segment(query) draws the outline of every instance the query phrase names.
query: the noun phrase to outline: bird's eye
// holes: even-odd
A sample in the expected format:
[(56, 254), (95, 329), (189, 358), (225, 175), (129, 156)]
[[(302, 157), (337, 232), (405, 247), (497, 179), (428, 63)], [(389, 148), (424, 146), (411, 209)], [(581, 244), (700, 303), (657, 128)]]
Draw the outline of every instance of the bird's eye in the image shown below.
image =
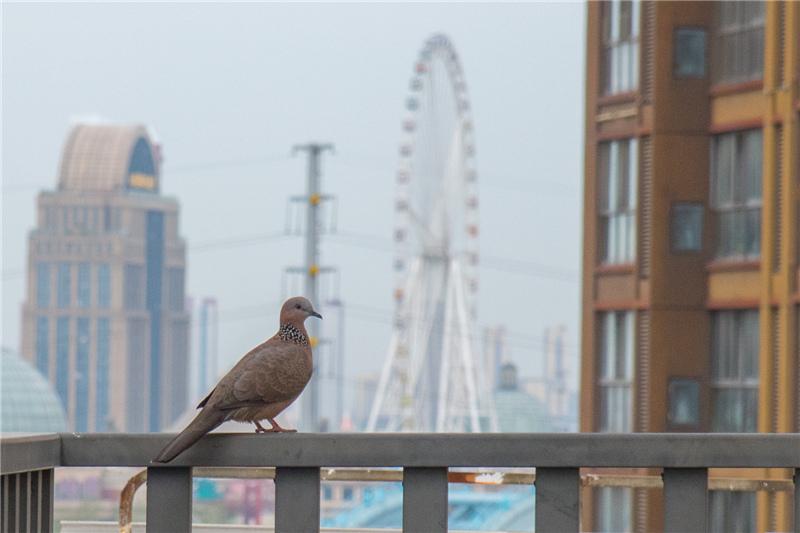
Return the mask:
[(299, 304), (297, 304), (296, 307), (297, 309), (301, 309), (301, 305)]

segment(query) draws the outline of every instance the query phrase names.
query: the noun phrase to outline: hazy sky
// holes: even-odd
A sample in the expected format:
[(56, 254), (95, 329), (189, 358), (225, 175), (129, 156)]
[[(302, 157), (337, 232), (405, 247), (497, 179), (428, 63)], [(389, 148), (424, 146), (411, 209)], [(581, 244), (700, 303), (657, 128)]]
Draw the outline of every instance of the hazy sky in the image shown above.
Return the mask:
[[(181, 201), (180, 232), (188, 242), (188, 295), (217, 297), (220, 305), (220, 355), (228, 363), (275, 331), (283, 268), (302, 261), (301, 239), (247, 239), (284, 230), (288, 196), (304, 191), (305, 161), (289, 155), (291, 144), (313, 140), (334, 142), (337, 153), (323, 160), (323, 189), (338, 197), (338, 236), (325, 239), (322, 250), (323, 262), (341, 269), (341, 297), (350, 310), (346, 319), (347, 376), (377, 371), (385, 356), (390, 331), (393, 276), (391, 272), (394, 181), (404, 102), (414, 60), (426, 37), (441, 31), (452, 39), (463, 64), (474, 115), (480, 188), (481, 253), (486, 259), (480, 271), (479, 326), (502, 324), (510, 331), (509, 350), (525, 375), (539, 373), (543, 328), (563, 322), (569, 330), (568, 355), (578, 357), (584, 37), (584, 5), (579, 3), (494, 4), (236, 4), (87, 4), (5, 4), (2, 9), (3, 345), (18, 349), (20, 306), (25, 294), (26, 234), (34, 225), (36, 191), (55, 186), (61, 149), (72, 122), (88, 116), (152, 126), (163, 146), (162, 191)], [(522, 269), (514, 261), (534, 262), (542, 269)]]

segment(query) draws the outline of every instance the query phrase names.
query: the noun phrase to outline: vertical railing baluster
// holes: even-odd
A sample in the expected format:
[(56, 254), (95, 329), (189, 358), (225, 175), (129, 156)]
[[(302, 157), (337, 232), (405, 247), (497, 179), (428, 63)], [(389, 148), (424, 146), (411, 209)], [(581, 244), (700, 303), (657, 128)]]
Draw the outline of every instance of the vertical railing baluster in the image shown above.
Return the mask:
[(188, 467), (149, 467), (147, 475), (147, 495), (146, 528), (147, 533), (177, 533), (190, 532), (192, 524), (192, 469)]
[(39, 470), (30, 473), (30, 490), (29, 507), (28, 511), (29, 515), (29, 530), (35, 532), (45, 529), (41, 528), (40, 529), (42, 500), (43, 496), (41, 492), (41, 482), (43, 474), (43, 471)]
[(19, 501), (18, 526), (17, 529), (22, 532), (26, 532), (30, 531), (30, 518), (29, 514), (31, 493), (30, 489), (32, 472), (23, 472), (19, 474), (19, 491), (18, 495)]
[(10, 500), (10, 475), (4, 475), (0, 477), (0, 482), (2, 485), (0, 489), (2, 492), (2, 508), (0, 514), (0, 532), (5, 533), (9, 530)]
[(707, 531), (708, 509), (708, 470), (704, 468), (665, 468), (663, 473), (664, 515), (664, 533), (700, 533)]
[(794, 472), (794, 533), (800, 533), (800, 468), (796, 468)]
[(39, 522), (41, 525), (41, 531), (54, 531), (54, 486), (55, 482), (54, 477), (54, 470), (53, 468), (40, 471), (41, 475), (41, 487), (40, 492), (41, 496), (40, 505), (40, 517)]
[(318, 532), (320, 527), (320, 469), (313, 467), (278, 467), (275, 473), (275, 533)]
[(578, 468), (549, 468), (536, 468), (535, 491), (535, 529), (537, 533), (574, 532), (579, 532), (579, 508), (580, 475)]
[(7, 531), (12, 532), (16, 532), (19, 528), (19, 474), (9, 474), (7, 493), (8, 499), (7, 526)]
[(448, 521), (448, 469), (444, 467), (433, 467), (421, 468), (403, 468), (403, 533), (438, 533), (447, 531)]

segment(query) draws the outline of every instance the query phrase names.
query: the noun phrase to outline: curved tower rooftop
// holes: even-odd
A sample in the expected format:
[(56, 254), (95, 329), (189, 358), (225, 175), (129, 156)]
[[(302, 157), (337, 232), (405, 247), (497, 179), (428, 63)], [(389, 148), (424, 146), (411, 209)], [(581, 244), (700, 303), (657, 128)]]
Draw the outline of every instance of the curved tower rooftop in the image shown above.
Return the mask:
[(58, 190), (104, 191), (125, 190), (139, 190), (159, 192), (159, 159), (158, 148), (153, 142), (145, 127), (141, 125), (78, 124), (71, 131), (63, 148), (58, 185)]

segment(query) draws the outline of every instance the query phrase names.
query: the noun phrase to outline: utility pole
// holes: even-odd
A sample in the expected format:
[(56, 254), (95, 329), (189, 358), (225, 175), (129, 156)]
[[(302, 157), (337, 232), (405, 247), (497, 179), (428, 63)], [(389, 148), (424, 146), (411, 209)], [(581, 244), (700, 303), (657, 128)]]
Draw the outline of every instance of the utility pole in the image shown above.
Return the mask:
[[(320, 306), (318, 283), (318, 276), (323, 270), (319, 264), (319, 240), (321, 232), (319, 210), (321, 202), (331, 198), (321, 193), (320, 157), (323, 152), (333, 150), (333, 145), (328, 143), (309, 143), (294, 146), (293, 153), (300, 151), (307, 152), (307, 188), (305, 197), (293, 198), (293, 200), (306, 203), (305, 238), (305, 253), (303, 270), (304, 284), (304, 296), (310, 300), (314, 306)], [(320, 379), (319, 372), (315, 371), (301, 401), (301, 426), (307, 430), (316, 431), (320, 429), (319, 407), (320, 403)], [(314, 319), (306, 323), (312, 349), (320, 344), (320, 323)], [(314, 362), (316, 370), (319, 355), (317, 354)]]

